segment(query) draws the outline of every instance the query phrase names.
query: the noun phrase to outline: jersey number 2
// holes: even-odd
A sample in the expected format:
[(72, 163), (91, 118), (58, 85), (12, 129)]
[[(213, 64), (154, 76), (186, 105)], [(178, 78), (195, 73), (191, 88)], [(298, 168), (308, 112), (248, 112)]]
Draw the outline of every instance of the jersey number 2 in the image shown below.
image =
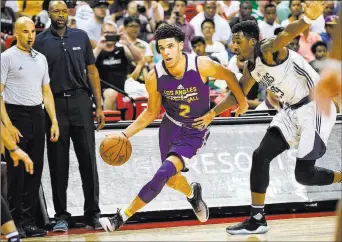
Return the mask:
[(179, 108), (182, 110), (179, 114), (180, 116), (184, 117), (188, 117), (187, 115), (190, 111), (190, 107), (189, 105), (181, 104)]

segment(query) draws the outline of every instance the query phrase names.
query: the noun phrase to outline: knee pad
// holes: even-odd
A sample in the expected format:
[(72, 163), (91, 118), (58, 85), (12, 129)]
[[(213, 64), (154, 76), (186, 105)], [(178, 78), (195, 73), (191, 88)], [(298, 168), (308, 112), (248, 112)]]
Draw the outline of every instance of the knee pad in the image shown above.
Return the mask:
[(177, 172), (176, 168), (173, 163), (167, 160), (166, 160), (158, 170), (150, 182), (146, 184), (140, 192), (138, 196), (140, 197), (140, 199), (146, 203), (150, 202), (153, 199), (160, 193), (162, 189), (165, 185), (169, 178), (175, 175)]
[(307, 162), (308, 161), (297, 161), (295, 169), (295, 177), (297, 182), (303, 185), (310, 185), (315, 172), (314, 161), (311, 164), (311, 161)]

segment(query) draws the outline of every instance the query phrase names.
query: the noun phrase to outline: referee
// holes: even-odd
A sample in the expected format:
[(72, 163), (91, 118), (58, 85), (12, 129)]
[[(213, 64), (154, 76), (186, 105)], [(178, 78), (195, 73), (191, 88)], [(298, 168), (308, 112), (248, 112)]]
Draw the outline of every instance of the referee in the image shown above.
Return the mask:
[(15, 35), (17, 40), (17, 44), (1, 54), (1, 93), (5, 95), (1, 100), (1, 116), (3, 124), (12, 137), (18, 144), (18, 146), (30, 156), (34, 162), (35, 171), (33, 176), (25, 174), (25, 169), (22, 163), (16, 167), (13, 166), (13, 160), (10, 154), (11, 150), (6, 152), (5, 157), (7, 163), (8, 175), (8, 194), (9, 208), (14, 221), (17, 225), (18, 231), (21, 237), (37, 237), (47, 235), (46, 231), (36, 227), (35, 222), (35, 211), (38, 201), (39, 190), (43, 168), (45, 141), (45, 118), (42, 103), (43, 102), (52, 123), (50, 131), (51, 142), (57, 142), (59, 135), (59, 129), (56, 117), (54, 100), (51, 91), (49, 83), (48, 65), (45, 56), (31, 49), (35, 39), (35, 26), (32, 20), (26, 17), (20, 17), (15, 24)]
[(100, 229), (102, 228), (98, 220), (100, 215), (99, 202), (99, 184), (95, 153), (95, 142), (94, 121), (92, 111), (92, 101), (90, 97), (91, 89), (96, 101), (96, 115), (98, 123), (97, 130), (101, 129), (104, 125), (104, 117), (101, 104), (101, 92), (99, 75), (95, 65), (95, 60), (90, 41), (87, 35), (83, 30), (67, 28), (68, 14), (68, 10), (64, 1), (51, 1), (49, 5), (49, 14), (51, 21), (51, 26), (47, 29), (38, 35), (34, 47), (40, 52), (46, 56), (48, 62), (51, 81), (51, 88), (55, 99), (57, 116), (59, 122), (60, 132), (60, 138), (57, 143), (47, 142), (47, 149), (50, 172), (55, 215), (57, 222), (53, 229), (55, 231), (67, 231), (69, 226), (71, 214), (67, 210), (67, 191), (69, 171), (69, 157), (70, 137), (73, 142), (79, 165), (85, 202), (84, 205), (84, 217), (86, 225), (88, 229)]

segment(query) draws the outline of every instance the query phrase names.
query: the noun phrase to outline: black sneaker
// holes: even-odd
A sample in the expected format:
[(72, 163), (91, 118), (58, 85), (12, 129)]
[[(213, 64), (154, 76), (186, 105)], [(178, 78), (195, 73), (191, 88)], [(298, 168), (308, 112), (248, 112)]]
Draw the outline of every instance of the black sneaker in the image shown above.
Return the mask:
[(191, 184), (193, 191), (193, 198), (189, 199), (188, 197), (187, 199), (188, 201), (191, 205), (199, 221), (204, 222), (205, 222), (208, 220), (209, 216), (209, 211), (207, 206), (205, 202), (203, 201), (202, 196), (202, 189), (200, 184), (198, 183), (193, 183)]
[(27, 237), (25, 232), (21, 224), (17, 224), (15, 225), (16, 227), (20, 238), (26, 238)]
[(100, 222), (102, 226), (105, 231), (110, 232), (117, 230), (124, 224), (123, 219), (120, 213), (120, 209), (118, 209), (116, 214), (114, 214), (114, 216), (110, 218), (104, 217), (99, 219), (99, 223)]
[(255, 219), (252, 215), (243, 222), (226, 228), (226, 232), (233, 235), (237, 235), (256, 234), (264, 234), (268, 232), (269, 228), (267, 225), (267, 220), (266, 222), (265, 216), (262, 215), (262, 218), (259, 220)]
[(91, 222), (86, 224), (86, 228), (89, 230), (102, 230), (103, 228), (99, 220), (99, 218), (93, 218)]
[(23, 225), (23, 228), (25, 232), (27, 237), (43, 237), (47, 235), (47, 231), (39, 228), (37, 226), (30, 224), (28, 225)]

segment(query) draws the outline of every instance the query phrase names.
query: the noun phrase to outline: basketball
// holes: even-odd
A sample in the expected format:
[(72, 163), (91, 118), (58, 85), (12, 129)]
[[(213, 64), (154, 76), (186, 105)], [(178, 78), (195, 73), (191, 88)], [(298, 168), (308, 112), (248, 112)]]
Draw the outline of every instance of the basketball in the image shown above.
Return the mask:
[(132, 151), (132, 147), (130, 142), (127, 138), (123, 136), (118, 134), (105, 139), (101, 142), (100, 147), (100, 154), (102, 158), (108, 165), (115, 166), (120, 166), (127, 162), (129, 159), (131, 155)]

